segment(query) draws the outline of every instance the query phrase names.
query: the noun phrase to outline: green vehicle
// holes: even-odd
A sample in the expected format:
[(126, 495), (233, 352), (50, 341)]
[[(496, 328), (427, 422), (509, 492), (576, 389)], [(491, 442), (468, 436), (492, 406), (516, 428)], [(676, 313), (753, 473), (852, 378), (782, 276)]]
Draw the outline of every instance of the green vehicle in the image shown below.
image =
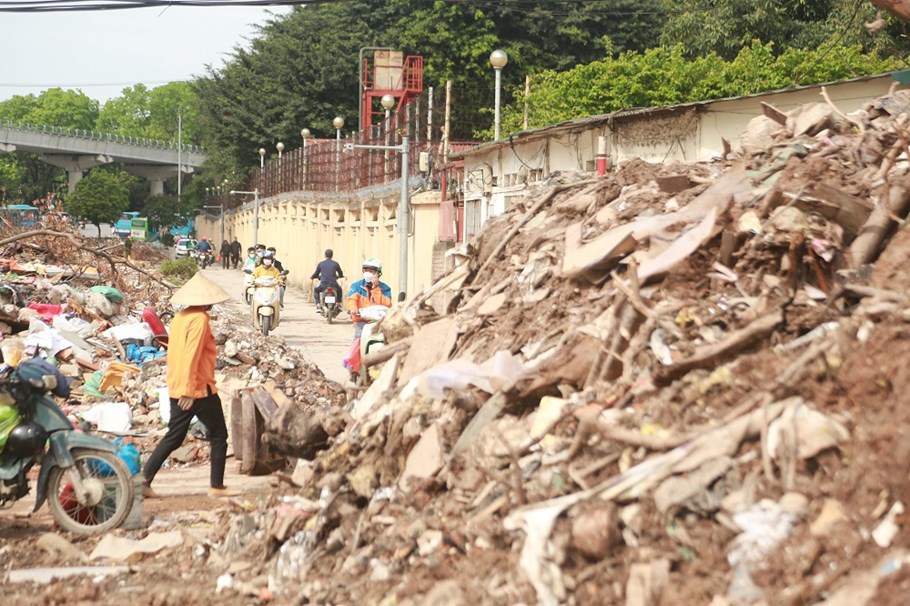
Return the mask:
[(131, 219), (130, 230), (130, 237), (134, 240), (146, 241), (150, 239), (150, 232), (147, 218), (136, 217)]

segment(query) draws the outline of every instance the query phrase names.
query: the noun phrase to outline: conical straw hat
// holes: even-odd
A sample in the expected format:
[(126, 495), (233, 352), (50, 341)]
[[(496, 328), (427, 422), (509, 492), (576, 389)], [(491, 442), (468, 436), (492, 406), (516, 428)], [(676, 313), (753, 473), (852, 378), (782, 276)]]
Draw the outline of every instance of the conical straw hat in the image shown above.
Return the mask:
[(175, 305), (196, 306), (205, 306), (212, 305), (223, 302), (230, 299), (230, 295), (217, 285), (205, 277), (201, 272), (197, 272), (190, 280), (175, 293), (171, 299), (171, 303)]

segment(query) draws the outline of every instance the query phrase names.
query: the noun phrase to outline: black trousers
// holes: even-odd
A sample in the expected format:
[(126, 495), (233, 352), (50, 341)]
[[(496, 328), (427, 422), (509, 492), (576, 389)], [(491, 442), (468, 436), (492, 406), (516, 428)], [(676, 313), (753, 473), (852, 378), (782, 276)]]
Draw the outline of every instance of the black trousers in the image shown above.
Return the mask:
[(170, 398), (171, 415), (166, 434), (156, 447), (146, 462), (143, 471), (146, 482), (150, 484), (168, 456), (183, 444), (191, 421), (195, 415), (207, 427), (210, 438), (210, 486), (217, 488), (223, 487), (227, 447), (227, 429), (220, 398), (216, 393), (203, 398), (194, 400), (192, 407), (186, 412), (179, 407), (177, 398)]
[(227, 253), (222, 253), (221, 255), (222, 267), (224, 269), (229, 269), (230, 259), (231, 256), (229, 252)]

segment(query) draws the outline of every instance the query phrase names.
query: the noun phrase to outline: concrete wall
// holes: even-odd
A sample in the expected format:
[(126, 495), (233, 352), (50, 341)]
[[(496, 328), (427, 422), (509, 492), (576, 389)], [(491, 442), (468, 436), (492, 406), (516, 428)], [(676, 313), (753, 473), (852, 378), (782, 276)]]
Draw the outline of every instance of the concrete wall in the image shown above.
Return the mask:
[[(313, 288), (310, 277), (326, 248), (334, 249), (334, 258), (340, 263), (348, 278), (343, 285), (345, 289), (361, 276), (361, 264), (366, 257), (379, 257), (384, 265), (382, 280), (392, 287), (393, 299), (397, 298), (399, 281), (399, 255), (397, 221), (398, 195), (359, 198), (351, 197), (322, 200), (302, 198), (298, 192), (260, 201), (258, 238), (261, 243), (276, 247), (279, 259), (289, 272), (289, 284), (309, 291)], [(412, 218), (409, 241), (408, 295), (430, 286), (433, 279), (433, 254), (439, 223), (439, 192), (425, 192), (411, 197)], [(253, 244), (253, 220), (255, 211), (252, 202), (225, 214), (225, 236), (230, 240), (236, 235), (245, 249)], [(198, 237), (206, 236), (221, 244), (221, 217), (202, 214), (195, 219)]]

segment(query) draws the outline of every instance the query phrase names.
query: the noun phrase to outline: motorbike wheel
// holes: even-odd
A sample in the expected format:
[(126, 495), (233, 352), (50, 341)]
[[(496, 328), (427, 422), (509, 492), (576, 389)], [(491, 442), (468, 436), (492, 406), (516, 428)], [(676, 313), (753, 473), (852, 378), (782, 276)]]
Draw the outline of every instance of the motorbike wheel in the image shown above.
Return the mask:
[[(50, 469), (48, 483), (48, 504), (55, 521), (65, 530), (74, 534), (87, 535), (105, 532), (121, 525), (131, 511), (135, 495), (130, 471), (123, 460), (112, 452), (88, 449), (73, 449), (72, 454), (76, 465), (68, 469), (57, 467)], [(84, 504), (79, 503), (69, 480), (69, 473), (78, 473), (89, 492), (89, 501)]]
[(334, 305), (326, 306), (325, 315), (328, 324), (332, 324), (333, 320), (333, 317), (335, 313), (335, 309)]
[(271, 324), (272, 318), (271, 316), (263, 316), (261, 319), (261, 331), (264, 336), (268, 336), (271, 328)]

